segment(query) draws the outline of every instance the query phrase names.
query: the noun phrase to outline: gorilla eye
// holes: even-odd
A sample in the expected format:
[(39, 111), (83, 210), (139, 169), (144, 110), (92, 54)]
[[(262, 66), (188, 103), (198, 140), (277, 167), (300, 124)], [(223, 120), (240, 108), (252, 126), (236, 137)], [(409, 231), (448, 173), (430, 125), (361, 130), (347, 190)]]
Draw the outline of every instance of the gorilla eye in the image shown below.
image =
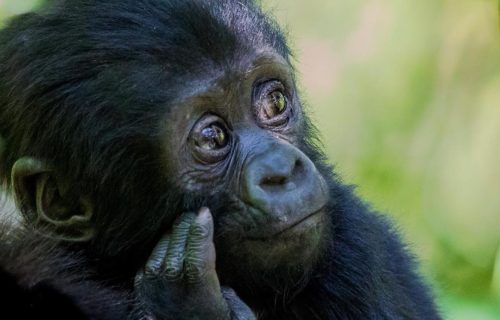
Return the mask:
[(208, 127), (204, 128), (201, 132), (199, 141), (197, 141), (198, 146), (204, 149), (209, 150), (224, 148), (227, 144), (227, 138), (223, 128), (222, 128), (216, 124), (213, 124)]
[(200, 119), (195, 125), (190, 135), (191, 146), (195, 159), (203, 163), (209, 164), (219, 162), (225, 158), (229, 151), (229, 146), (230, 136), (229, 138), (227, 127), (221, 118), (212, 114), (207, 114)]
[(285, 125), (288, 121), (290, 114), (287, 98), (285, 94), (285, 88), (283, 84), (276, 80), (270, 80), (259, 85), (254, 89), (253, 100), (254, 111), (258, 119), (263, 125), (271, 127), (277, 127)]
[(266, 101), (264, 103), (263, 108), (266, 115), (269, 119), (271, 119), (280, 114), (286, 109), (287, 105), (287, 103), (285, 97), (282, 92), (281, 92), (277, 90), (268, 94)]

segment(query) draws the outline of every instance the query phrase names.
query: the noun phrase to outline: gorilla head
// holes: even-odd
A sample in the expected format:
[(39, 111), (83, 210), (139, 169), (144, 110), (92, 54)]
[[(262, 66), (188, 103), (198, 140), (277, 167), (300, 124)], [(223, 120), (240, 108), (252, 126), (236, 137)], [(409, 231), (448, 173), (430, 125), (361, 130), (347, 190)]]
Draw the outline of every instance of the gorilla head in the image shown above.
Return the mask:
[[(339, 182), (327, 166), (297, 92), (291, 54), (281, 30), (252, 0), (53, 0), (38, 11), (14, 18), (0, 34), (0, 134), (5, 142), (0, 157), (0, 171), (5, 185), (12, 189), (27, 226), (43, 245), (42, 257), (50, 262), (47, 269), (34, 263), (18, 277), (36, 282), (54, 283), (64, 292), (77, 293), (76, 300), (82, 307), (95, 292), (89, 290), (87, 272), (103, 287), (112, 285), (126, 295), (132, 295), (134, 303), (112, 297), (113, 305), (126, 305), (156, 319), (253, 319), (256, 312), (261, 319), (338, 319), (383, 318), (436, 319), (433, 302), (413, 270), (413, 264), (387, 220), (373, 213), (346, 187)], [(39, 270), (64, 270), (74, 255), (80, 260), (71, 264), (72, 276), (79, 278), (83, 288), (74, 289), (73, 277), (60, 286), (60, 276), (40, 276)], [(0, 267), (5, 259), (8, 270), (18, 271), (0, 253)], [(29, 246), (10, 240), (14, 244), (26, 251)], [(16, 261), (26, 261), (20, 253)]]

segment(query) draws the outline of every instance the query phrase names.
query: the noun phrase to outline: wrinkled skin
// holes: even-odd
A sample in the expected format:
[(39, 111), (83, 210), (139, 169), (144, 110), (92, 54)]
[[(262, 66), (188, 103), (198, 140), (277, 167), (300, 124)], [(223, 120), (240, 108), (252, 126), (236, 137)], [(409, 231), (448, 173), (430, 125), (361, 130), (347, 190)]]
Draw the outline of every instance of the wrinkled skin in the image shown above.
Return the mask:
[[(250, 308), (243, 303), (232, 289), (221, 287), (215, 268), (215, 247), (213, 241), (214, 230), (212, 216), (207, 208), (202, 208), (198, 214), (186, 213), (181, 216), (170, 231), (162, 238), (153, 251), (144, 269), (139, 272), (136, 279), (136, 289), (146, 312), (153, 314), (153, 318), (174, 317), (178, 319), (226, 319), (249, 320), (256, 319)], [(155, 302), (164, 301), (159, 305)], [(155, 296), (150, 296), (152, 291)], [(148, 291), (148, 295), (142, 294)]]

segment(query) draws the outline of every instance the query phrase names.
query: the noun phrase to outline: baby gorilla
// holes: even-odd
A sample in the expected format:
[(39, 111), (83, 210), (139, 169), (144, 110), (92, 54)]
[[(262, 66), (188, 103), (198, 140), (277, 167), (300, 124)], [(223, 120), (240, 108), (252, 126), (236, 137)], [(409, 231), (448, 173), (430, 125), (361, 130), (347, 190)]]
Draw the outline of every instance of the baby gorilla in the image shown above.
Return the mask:
[(52, 0), (39, 10), (13, 19), (0, 33), (0, 133), (2, 140), (0, 174), (24, 219), (21, 227), (6, 226), (0, 241), (0, 277), (10, 284), (0, 289), (6, 307), (26, 317), (116, 319), (439, 319), (429, 291), (415, 271), (415, 264), (388, 221), (370, 209), (339, 181), (326, 161), (298, 95), (290, 51), (285, 38), (276, 23), (251, 0)]

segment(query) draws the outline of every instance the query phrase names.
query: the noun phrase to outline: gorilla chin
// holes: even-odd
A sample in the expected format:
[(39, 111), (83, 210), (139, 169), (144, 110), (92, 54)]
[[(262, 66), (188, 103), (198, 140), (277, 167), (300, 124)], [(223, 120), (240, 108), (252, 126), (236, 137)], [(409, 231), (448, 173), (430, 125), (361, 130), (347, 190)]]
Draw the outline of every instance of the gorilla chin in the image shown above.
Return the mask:
[(325, 243), (325, 235), (327, 227), (330, 223), (329, 216), (325, 214), (325, 210), (323, 208), (312, 213), (301, 220), (290, 223), (285, 227), (273, 234), (266, 236), (253, 237), (251, 236), (243, 238), (240, 247), (240, 255), (257, 269), (264, 271), (269, 270), (285, 268), (294, 268), (305, 263), (308, 268), (313, 266), (317, 261), (321, 253)]

